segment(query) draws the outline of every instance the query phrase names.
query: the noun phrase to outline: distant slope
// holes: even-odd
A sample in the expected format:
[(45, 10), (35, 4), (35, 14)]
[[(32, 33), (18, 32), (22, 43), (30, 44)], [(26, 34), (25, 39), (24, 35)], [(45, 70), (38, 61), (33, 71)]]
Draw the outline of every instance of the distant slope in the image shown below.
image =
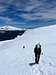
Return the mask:
[(0, 27), (0, 41), (9, 40), (13, 39), (18, 36), (20, 36), (24, 33), (26, 29), (23, 29), (10, 26), (3, 26), (5, 27)]
[[(16, 39), (8, 41), (0, 42), (0, 75), (56, 75), (56, 40), (55, 42), (56, 38), (56, 24), (55, 26), (51, 26), (39, 28), (29, 30), (25, 32), (22, 36), (18, 36)], [(33, 50), (36, 44), (37, 43), (40, 42), (42, 46), (42, 48), (43, 56), (42, 54), (40, 60), (39, 65), (37, 65), (29, 66), (29, 63), (34, 63), (34, 52)], [(25, 46), (25, 48), (22, 47)]]
[(19, 28), (8, 25), (4, 25), (6, 26), (0, 27), (0, 30), (26, 30), (23, 28)]

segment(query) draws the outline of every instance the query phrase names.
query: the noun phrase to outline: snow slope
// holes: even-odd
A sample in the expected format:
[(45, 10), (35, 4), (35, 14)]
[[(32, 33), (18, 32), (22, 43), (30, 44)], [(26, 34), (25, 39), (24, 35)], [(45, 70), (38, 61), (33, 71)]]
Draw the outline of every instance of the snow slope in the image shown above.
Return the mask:
[(1, 27), (0, 26), (0, 30), (24, 30), (26, 29), (18, 28), (8, 25), (5, 26)]
[[(56, 75), (56, 25), (53, 26), (43, 27), (29, 30), (25, 32), (22, 36), (18, 36), (17, 38), (13, 40), (0, 42), (0, 75)], [(40, 60), (39, 65), (36, 65), (36, 64), (32, 66), (29, 65), (29, 63), (34, 63), (34, 50), (33, 52), (35, 45), (39, 42), (40, 42), (42, 46), (42, 48), (43, 56), (42, 54)], [(22, 47), (25, 46), (25, 48)]]

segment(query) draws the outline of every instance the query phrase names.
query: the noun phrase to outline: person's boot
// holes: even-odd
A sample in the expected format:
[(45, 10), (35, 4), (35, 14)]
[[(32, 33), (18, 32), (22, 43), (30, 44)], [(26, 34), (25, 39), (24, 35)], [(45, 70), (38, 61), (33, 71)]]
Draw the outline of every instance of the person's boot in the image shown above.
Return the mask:
[(37, 64), (39, 64), (37, 60), (36, 63)]
[(35, 63), (38, 64), (38, 60), (36, 59), (35, 58)]

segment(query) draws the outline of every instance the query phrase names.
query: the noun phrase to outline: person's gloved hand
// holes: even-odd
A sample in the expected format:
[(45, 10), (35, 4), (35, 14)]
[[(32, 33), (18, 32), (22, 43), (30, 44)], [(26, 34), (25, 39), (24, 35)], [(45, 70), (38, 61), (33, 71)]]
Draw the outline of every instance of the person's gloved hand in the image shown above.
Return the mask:
[(43, 55), (43, 53), (40, 54)]

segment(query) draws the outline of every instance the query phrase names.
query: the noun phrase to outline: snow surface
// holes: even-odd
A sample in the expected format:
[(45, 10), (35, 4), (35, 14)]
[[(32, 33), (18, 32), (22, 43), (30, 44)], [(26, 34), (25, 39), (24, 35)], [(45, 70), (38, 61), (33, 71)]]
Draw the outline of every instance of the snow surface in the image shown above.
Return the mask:
[[(5, 25), (7, 26), (0, 27), (0, 30), (22, 30), (22, 28), (17, 28), (9, 25)], [(24, 28), (23, 30), (25, 30)]]
[[(17, 38), (13, 40), (0, 42), (0, 75), (56, 75), (56, 25), (53, 26), (43, 27), (29, 30), (25, 32), (22, 36), (18, 36)], [(42, 54), (40, 60), (39, 65), (36, 64), (32, 66), (29, 65), (29, 63), (34, 63), (34, 49), (35, 45), (39, 42), (40, 42), (42, 46), (42, 48), (43, 56)], [(25, 46), (25, 48), (22, 47)]]

